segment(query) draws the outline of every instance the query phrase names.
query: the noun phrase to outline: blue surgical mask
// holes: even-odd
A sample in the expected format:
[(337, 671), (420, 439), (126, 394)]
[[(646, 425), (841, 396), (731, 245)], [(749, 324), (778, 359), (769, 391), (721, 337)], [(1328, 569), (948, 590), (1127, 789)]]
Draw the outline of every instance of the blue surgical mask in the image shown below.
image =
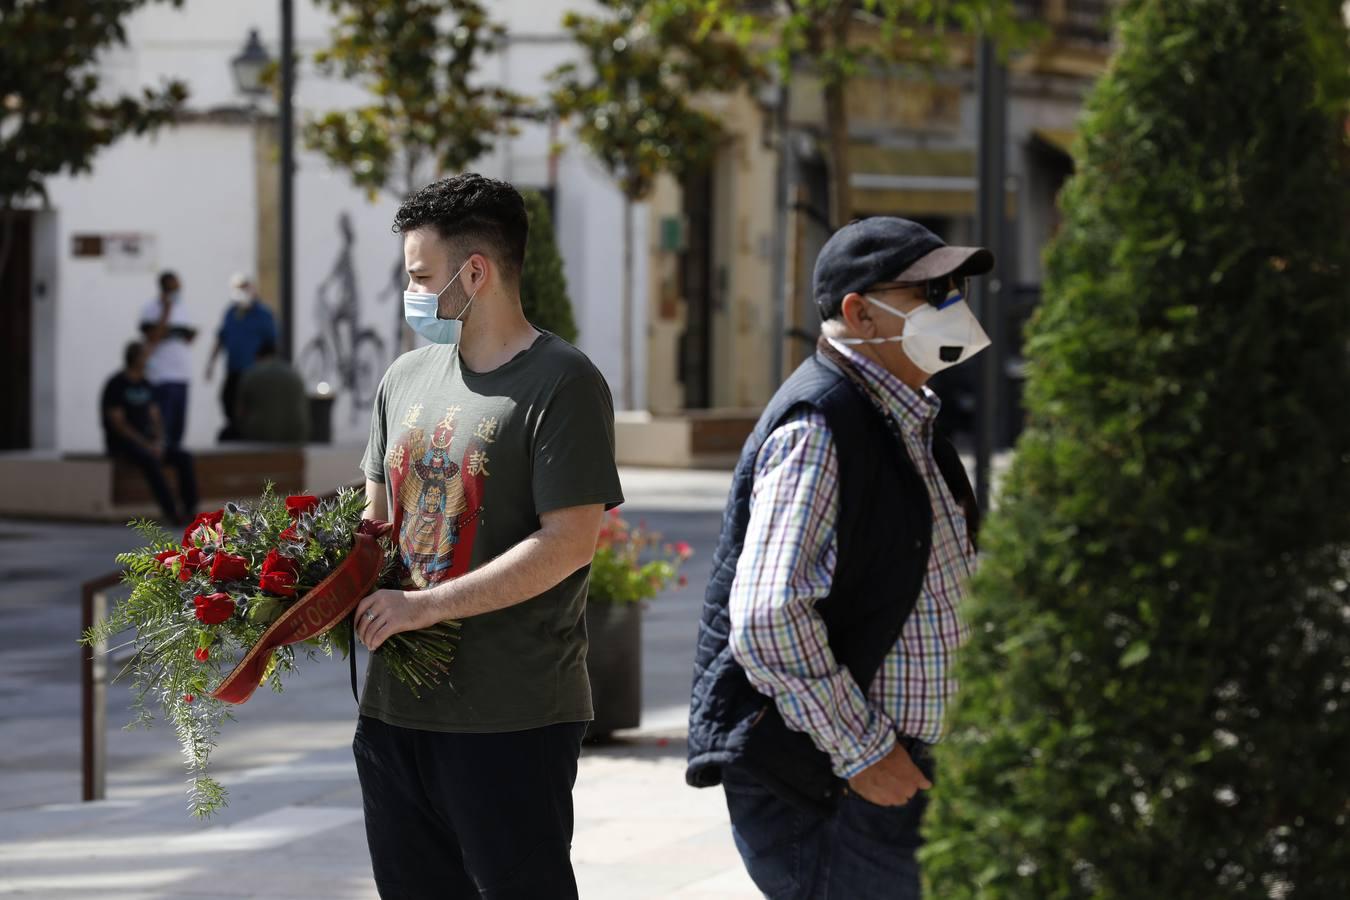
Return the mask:
[(468, 264), (468, 259), (437, 294), (422, 292), (404, 291), (404, 313), (407, 324), (418, 334), (437, 344), (457, 344), (461, 341), (462, 320), (478, 291), (471, 295), (459, 317), (454, 319), (440, 319), (437, 314), (439, 296), (454, 283)]

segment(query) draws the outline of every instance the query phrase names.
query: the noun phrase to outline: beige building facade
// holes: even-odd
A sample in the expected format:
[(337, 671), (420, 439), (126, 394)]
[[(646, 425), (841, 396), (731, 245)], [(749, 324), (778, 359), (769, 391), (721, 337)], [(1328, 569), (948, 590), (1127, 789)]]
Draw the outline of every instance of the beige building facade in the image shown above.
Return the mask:
[[(722, 120), (727, 136), (709, 171), (680, 183), (664, 177), (649, 201), (645, 372), (648, 410), (655, 417), (751, 418), (813, 346), (820, 327), (809, 289), (815, 256), (828, 236), (828, 143), (821, 83), (809, 72), (798, 72), (784, 91), (785, 117), (769, 102), (745, 92), (713, 99), (708, 108)], [(977, 84), (969, 50), (956, 49), (951, 67), (934, 72), (875, 73), (854, 78), (847, 87), (852, 216), (896, 215), (920, 221), (951, 243), (973, 242), (976, 230), (978, 125)], [(1046, 21), (1054, 35), (1036, 50), (1009, 62), (1005, 258), (1009, 371), (1017, 370), (1021, 324), (1040, 293), (1041, 252), (1058, 227), (1056, 196), (1072, 169), (1070, 150), (1085, 95), (1108, 61), (1107, 0), (1044, 0), (1025, 4)], [(968, 400), (960, 383), (936, 386), (957, 415)], [(781, 242), (785, 271), (780, 293), (776, 288), (775, 257)], [(779, 165), (787, 165), (785, 203), (779, 202)], [(774, 127), (786, 118), (785, 133)]]

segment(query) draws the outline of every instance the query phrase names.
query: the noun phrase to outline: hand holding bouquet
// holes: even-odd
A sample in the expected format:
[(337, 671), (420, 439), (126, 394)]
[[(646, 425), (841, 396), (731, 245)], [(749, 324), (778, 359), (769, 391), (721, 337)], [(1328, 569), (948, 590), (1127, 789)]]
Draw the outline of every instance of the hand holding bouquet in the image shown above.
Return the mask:
[[(280, 498), (269, 490), (255, 504), (229, 503), (221, 510), (196, 516), (178, 542), (152, 522), (133, 523), (150, 543), (140, 551), (119, 555), (132, 595), (83, 638), (90, 646), (132, 628), (136, 653), (127, 667), (133, 672), (137, 722), (148, 723), (147, 697), (157, 701), (178, 732), (188, 764), (191, 811), (202, 817), (224, 806), (226, 791), (207, 774), (208, 758), (230, 703), (242, 703), (265, 681), (281, 692), (281, 674), (296, 668), (298, 646), (306, 656), (347, 654), (352, 640), (350, 614), (360, 600), (376, 588), (398, 588), (403, 580), (386, 524), (361, 519), (366, 498), (350, 488), (325, 501), (309, 495)], [(393, 673), (414, 691), (440, 682), (452, 661), (459, 624), (447, 621), (428, 628), (392, 635), (378, 648)]]

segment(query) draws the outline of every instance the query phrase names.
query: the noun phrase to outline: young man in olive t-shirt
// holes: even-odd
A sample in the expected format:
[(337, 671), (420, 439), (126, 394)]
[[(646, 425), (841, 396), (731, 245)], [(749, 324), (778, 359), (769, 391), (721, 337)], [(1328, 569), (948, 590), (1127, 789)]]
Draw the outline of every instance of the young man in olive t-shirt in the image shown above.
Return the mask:
[(395, 216), (410, 280), (404, 317), (431, 345), (397, 358), (377, 389), (364, 468), (369, 518), (391, 521), (407, 589), (379, 591), (364, 599), (356, 610), (358, 637), (373, 651), (394, 634), (453, 618), (464, 623), (447, 682), (415, 695), (391, 674), (379, 653), (372, 654), (354, 745), (375, 878), (382, 897), (575, 898), (576, 888), (570, 861), (573, 786), (585, 723), (592, 718), (583, 614), (590, 566), (604, 510), (623, 502), (614, 458), (613, 405), (605, 380), (583, 354), (565, 341), (532, 327), (522, 313), (518, 287), (528, 229), (524, 203), (512, 186), (470, 173), (435, 182), (408, 198)]

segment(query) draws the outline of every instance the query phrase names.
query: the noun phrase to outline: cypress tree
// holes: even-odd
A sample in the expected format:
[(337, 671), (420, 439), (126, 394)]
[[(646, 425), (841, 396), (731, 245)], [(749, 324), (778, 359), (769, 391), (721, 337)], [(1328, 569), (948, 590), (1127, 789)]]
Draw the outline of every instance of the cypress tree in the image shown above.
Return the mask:
[(521, 279), (521, 300), (526, 317), (536, 327), (549, 331), (569, 342), (575, 343), (578, 335), (568, 294), (562, 260), (558, 250), (553, 225), (546, 201), (537, 191), (523, 191), (522, 195), (526, 206), (530, 227)]
[(1344, 107), (1330, 102), (1348, 69), (1339, 3), (1326, 0), (1125, 0), (1119, 14), (1120, 51), (1088, 101), (1078, 147), (1079, 170), (1062, 197), (1066, 225), (1048, 253), (1044, 303), (1029, 329), (1028, 424), (984, 540), (986, 555), (965, 611), (976, 635), (962, 653), (951, 739), (941, 749), (923, 859), (932, 897), (943, 898), (1313, 898), (1350, 898), (1350, 562), (1350, 255)]

